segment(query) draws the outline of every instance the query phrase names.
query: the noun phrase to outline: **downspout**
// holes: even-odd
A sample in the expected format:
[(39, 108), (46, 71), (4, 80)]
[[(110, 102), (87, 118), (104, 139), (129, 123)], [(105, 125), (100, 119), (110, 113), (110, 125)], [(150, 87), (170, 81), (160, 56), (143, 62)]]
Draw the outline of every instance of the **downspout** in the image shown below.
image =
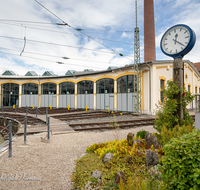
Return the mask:
[(150, 66), (147, 64), (151, 62), (145, 62), (147, 67), (149, 68), (149, 111), (151, 114), (151, 77)]

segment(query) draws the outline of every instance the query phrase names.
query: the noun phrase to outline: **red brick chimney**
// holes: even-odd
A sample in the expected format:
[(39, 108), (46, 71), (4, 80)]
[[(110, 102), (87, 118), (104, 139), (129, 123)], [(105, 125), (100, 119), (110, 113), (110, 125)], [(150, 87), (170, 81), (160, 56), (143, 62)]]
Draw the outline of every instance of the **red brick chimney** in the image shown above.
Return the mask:
[(156, 60), (155, 42), (155, 34), (154, 17), (154, 4), (153, 0), (144, 0), (144, 62)]

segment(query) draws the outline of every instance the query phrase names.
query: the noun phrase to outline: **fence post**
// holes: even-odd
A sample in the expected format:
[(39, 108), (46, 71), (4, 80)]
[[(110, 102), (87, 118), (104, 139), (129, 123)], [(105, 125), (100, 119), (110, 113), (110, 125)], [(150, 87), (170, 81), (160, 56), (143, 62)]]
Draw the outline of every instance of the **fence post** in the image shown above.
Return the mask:
[(16, 109), (17, 105), (15, 105), (15, 116), (16, 114)]
[(3, 113), (3, 105), (2, 107), (2, 115)]
[(46, 108), (46, 125), (48, 122), (48, 108)]
[(50, 140), (50, 117), (48, 117), (48, 137), (47, 141), (49, 144)]
[(27, 110), (28, 107), (26, 105), (26, 115), (27, 117), (28, 108)]
[(36, 108), (36, 119), (37, 117), (37, 106)]
[(26, 145), (26, 134), (27, 130), (26, 132), (27, 128), (27, 117), (25, 117), (24, 122), (24, 145)]
[(9, 157), (12, 157), (12, 122), (13, 121), (9, 120)]

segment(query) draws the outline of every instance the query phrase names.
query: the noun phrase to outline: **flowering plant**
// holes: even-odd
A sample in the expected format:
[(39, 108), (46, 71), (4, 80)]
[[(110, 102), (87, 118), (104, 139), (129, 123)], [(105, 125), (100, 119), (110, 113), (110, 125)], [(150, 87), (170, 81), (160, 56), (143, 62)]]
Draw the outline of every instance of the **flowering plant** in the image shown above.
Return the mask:
[(193, 95), (188, 91), (182, 88), (180, 89), (176, 84), (171, 81), (167, 81), (167, 85), (166, 86), (164, 90), (163, 88), (164, 98), (164, 103), (159, 105), (158, 107), (159, 109), (156, 113), (157, 116), (155, 120), (154, 121), (154, 128), (160, 133), (163, 126), (167, 127), (167, 129), (172, 129), (175, 125), (179, 124), (179, 116), (176, 114), (178, 109), (178, 96), (181, 92), (182, 95), (182, 99), (181, 104), (182, 104), (184, 117), (182, 121), (181, 122), (182, 125), (189, 125), (193, 126), (194, 121), (193, 120), (189, 114), (188, 109), (187, 111), (187, 106), (190, 102), (194, 100), (194, 95)]

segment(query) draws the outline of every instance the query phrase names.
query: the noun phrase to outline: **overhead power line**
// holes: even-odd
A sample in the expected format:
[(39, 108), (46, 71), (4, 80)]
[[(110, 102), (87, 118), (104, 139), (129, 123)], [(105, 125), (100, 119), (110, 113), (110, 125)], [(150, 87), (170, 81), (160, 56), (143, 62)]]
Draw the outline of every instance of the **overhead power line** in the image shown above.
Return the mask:
[[(21, 56), (21, 57), (34, 59), (39, 60), (50, 62), (59, 64), (62, 62), (57, 62), (55, 61), (49, 60), (38, 58), (26, 56), (22, 55), (24, 56)], [(72, 65), (73, 66), (86, 67), (93, 68), (104, 69), (105, 71), (105, 68), (96, 67), (92, 66), (83, 65), (73, 64), (63, 62), (61, 63), (63, 64)], [(21, 55), (6, 52), (0, 51), (0, 53), (8, 54), (16, 56), (20, 56)]]
[[(23, 24), (23, 28), (24, 27), (33, 29), (47, 31), (52, 32), (65, 34), (69, 35), (73, 35), (74, 37), (74, 33), (63, 32), (59, 31), (52, 30), (41, 28), (34, 27), (25, 25), (24, 26)], [(135, 45), (132, 43), (131, 43), (120, 41), (113, 40), (101, 38), (95, 37), (92, 38), (96, 39), (100, 39), (105, 41), (109, 41), (119, 43), (131, 45)], [(22, 27), (22, 26), (22, 25), (18, 24), (9, 24), (11, 23), (7, 24), (9, 23), (4, 23), (0, 22), (1, 24), (12, 25), (20, 27)], [(80, 35), (79, 33), (78, 35)]]
[[(110, 52), (104, 51), (93, 49), (86, 48), (73, 46), (63, 44), (59, 44), (50, 42), (47, 42), (35, 40), (26, 39), (26, 41), (34, 42), (47, 44), (52, 45), (62, 46), (67, 47), (79, 49), (83, 49), (86, 50), (99, 52), (104, 53), (114, 54), (114, 52)], [(0, 36), (0, 37), (13, 39), (20, 40), (24, 40), (24, 39), (13, 37), (4, 36)]]
[(49, 23), (43, 22), (29, 21), (15, 20), (1, 19), (0, 20), (0, 21), (4, 21), (13, 22), (28, 23), (41, 24), (46, 24), (55, 25), (58, 23)]
[[(61, 25), (67, 26), (79, 32), (84, 35), (100, 44), (114, 52), (116, 54), (120, 56), (123, 56), (123, 54), (116, 51), (111, 48), (100, 42), (88, 35), (80, 31), (67, 23), (59, 17), (56, 15), (51, 11), (36, 0), (35, 0), (38, 4), (44, 8), (49, 12), (52, 14), (61, 21), (62, 21), (63, 24), (58, 24)], [(130, 60), (130, 59), (126, 57), (126, 58)]]
[[(92, 62), (96, 63), (95, 62), (99, 63), (114, 64), (121, 65), (128, 64), (130, 63), (122, 63), (124, 64), (119, 63), (107, 62), (99, 61), (84, 59), (73, 58), (71, 57), (67, 59), (74, 60), (75, 60), (87, 62)], [(34, 55), (45, 56), (59, 58), (64, 58), (64, 57), (53, 55), (45, 54), (30, 52), (24, 51), (25, 54), (32, 54)], [(12, 49), (10, 48), (0, 47), (0, 49), (3, 49), (11, 51), (15, 51), (20, 52), (20, 50)]]

